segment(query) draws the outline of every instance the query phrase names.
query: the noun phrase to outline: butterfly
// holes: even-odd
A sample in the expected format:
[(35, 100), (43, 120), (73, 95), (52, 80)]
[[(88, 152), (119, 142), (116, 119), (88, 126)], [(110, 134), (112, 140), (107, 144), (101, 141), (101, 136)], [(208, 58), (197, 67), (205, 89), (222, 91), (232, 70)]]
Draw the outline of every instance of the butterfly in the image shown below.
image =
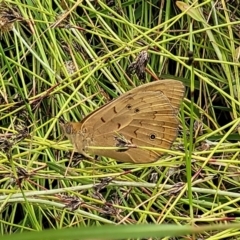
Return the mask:
[(87, 116), (81, 122), (68, 122), (62, 125), (63, 131), (73, 145), (75, 152), (78, 152), (89, 159), (89, 154), (107, 157), (123, 162), (134, 163), (148, 163), (157, 161), (164, 153), (150, 148), (156, 148), (169, 149), (176, 138), (178, 133), (179, 122), (177, 117), (180, 105), (185, 92), (185, 88), (182, 82), (171, 79), (166, 79), (144, 84), (133, 89), (123, 94), (117, 98), (99, 108)]

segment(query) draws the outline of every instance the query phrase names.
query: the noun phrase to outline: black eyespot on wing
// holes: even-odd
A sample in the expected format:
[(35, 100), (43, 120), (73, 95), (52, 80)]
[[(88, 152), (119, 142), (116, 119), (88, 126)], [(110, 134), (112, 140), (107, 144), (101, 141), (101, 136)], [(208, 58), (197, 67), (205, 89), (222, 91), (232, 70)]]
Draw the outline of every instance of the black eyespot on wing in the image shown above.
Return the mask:
[(150, 140), (154, 140), (156, 138), (156, 134), (152, 133), (149, 135), (149, 138)]
[(139, 108), (135, 108), (134, 111), (134, 113), (137, 113), (141, 110)]

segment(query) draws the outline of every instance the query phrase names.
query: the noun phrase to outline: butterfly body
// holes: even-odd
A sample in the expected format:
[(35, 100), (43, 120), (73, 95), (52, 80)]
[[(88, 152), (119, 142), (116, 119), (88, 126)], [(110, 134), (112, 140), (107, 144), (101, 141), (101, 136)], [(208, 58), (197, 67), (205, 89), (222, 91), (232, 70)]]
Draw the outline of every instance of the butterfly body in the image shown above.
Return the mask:
[[(90, 155), (98, 155), (112, 158), (122, 162), (143, 163), (147, 163), (157, 161), (163, 152), (150, 149), (151, 148), (158, 148), (169, 149), (177, 136), (179, 123), (177, 117), (179, 106), (183, 97), (185, 88), (183, 84), (179, 81), (168, 79), (170, 80), (161, 80), (145, 84), (129, 91), (112, 101), (101, 107), (86, 117), (80, 122), (70, 122), (62, 125), (66, 135), (74, 146), (75, 151), (80, 153), (87, 157)], [(120, 146), (120, 151), (115, 148)], [(112, 147), (116, 149), (108, 149)]]

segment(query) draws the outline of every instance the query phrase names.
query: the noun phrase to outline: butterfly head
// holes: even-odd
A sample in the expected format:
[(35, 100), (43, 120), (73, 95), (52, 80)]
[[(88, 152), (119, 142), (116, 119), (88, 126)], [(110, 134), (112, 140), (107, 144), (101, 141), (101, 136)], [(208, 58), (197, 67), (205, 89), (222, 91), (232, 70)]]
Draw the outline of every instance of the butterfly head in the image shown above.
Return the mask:
[(81, 154), (88, 159), (94, 159), (86, 153), (86, 142), (82, 128), (82, 123), (80, 122), (68, 122), (66, 123), (60, 123), (60, 125), (66, 137), (69, 139), (73, 146), (74, 147), (74, 151), (79, 153)]
[(68, 122), (66, 123), (61, 123), (60, 125), (65, 135), (70, 141), (73, 145), (76, 152), (80, 152), (81, 154), (84, 150), (82, 149), (84, 148), (83, 143), (83, 137), (81, 128), (82, 124), (79, 122)]

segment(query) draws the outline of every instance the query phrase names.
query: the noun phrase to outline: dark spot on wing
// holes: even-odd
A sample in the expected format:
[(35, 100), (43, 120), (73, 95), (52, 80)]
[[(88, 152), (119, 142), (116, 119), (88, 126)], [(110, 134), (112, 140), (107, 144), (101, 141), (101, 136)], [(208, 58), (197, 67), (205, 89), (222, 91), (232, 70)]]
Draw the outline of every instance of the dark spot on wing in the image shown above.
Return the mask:
[(134, 112), (137, 113), (141, 110), (139, 108), (135, 108)]
[(127, 110), (128, 108), (129, 110), (133, 107), (132, 106), (131, 104), (127, 104), (126, 108), (127, 106)]
[(101, 121), (105, 123), (106, 122), (103, 117), (101, 117)]
[(156, 138), (156, 134), (152, 133), (153, 134), (150, 134), (149, 138), (151, 139), (149, 140), (154, 140)]
[(134, 132), (134, 133), (136, 136), (137, 138), (137, 130), (138, 130), (137, 128)]

